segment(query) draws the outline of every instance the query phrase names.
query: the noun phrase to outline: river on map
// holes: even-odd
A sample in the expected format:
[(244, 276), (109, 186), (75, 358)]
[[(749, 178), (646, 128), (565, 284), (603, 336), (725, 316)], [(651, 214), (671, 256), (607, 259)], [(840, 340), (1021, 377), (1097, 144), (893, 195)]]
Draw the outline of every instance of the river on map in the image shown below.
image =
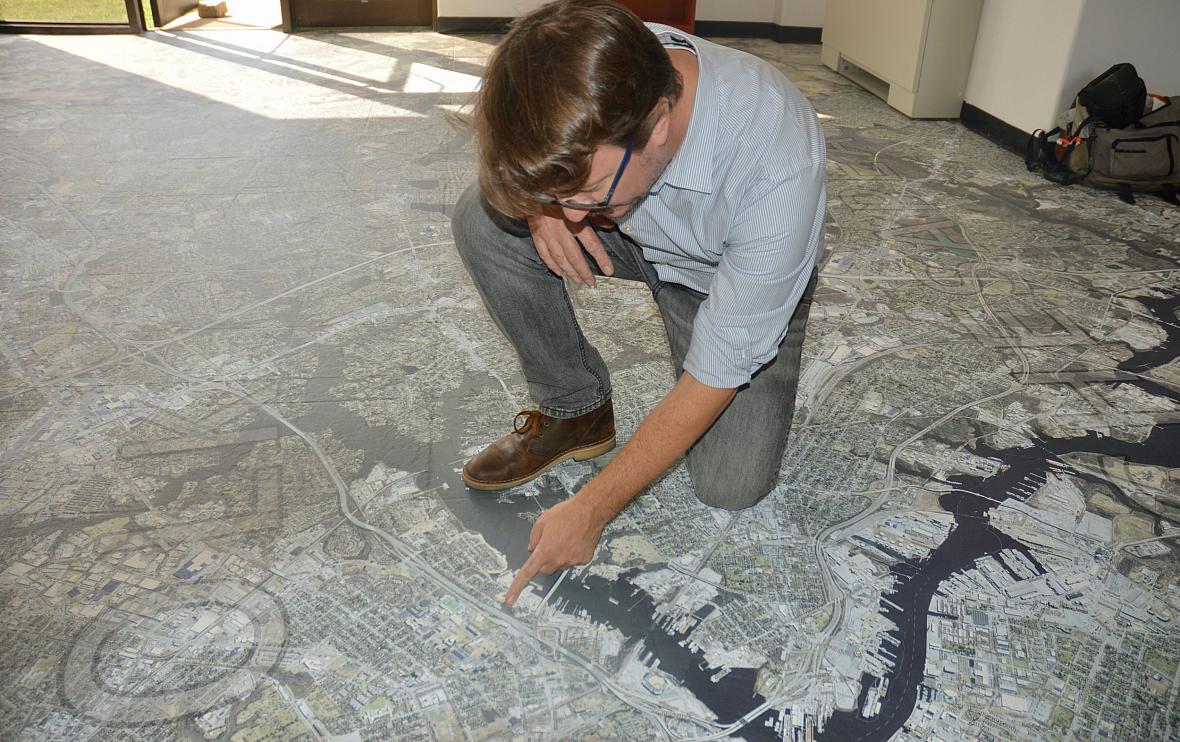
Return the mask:
[[(735, 668), (715, 682), (711, 678), (721, 669), (707, 665), (702, 654), (680, 644), (686, 637), (657, 625), (654, 616), (655, 605), (649, 595), (630, 582), (640, 571), (634, 570), (611, 580), (595, 576), (563, 581), (550, 600), (571, 616), (582, 612), (595, 622), (612, 626), (626, 637), (627, 646), (621, 652), (625, 655), (640, 642), (648, 658), (646, 662), (674, 678), (715, 714), (720, 723), (732, 723), (766, 701), (754, 692), (757, 670), (747, 668)], [(505, 555), (511, 569), (517, 569), (528, 556), (527, 544), (533, 516), (568, 496), (567, 492), (551, 478), (541, 480), (537, 498), (517, 496), (501, 500), (495, 494), (477, 493), (467, 489), (456, 469), (462, 465), (457, 452), (452, 451), (443, 459), (452, 464), (432, 467), (431, 485), (449, 484), (442, 500), (467, 529), (480, 533), (491, 546)], [(766, 712), (741, 730), (738, 734), (751, 742), (779, 739), (765, 721), (774, 717), (774, 712)], [(554, 576), (534, 579), (542, 591), (549, 589), (558, 578)], [(462, 411), (447, 409), (445, 419), (462, 421)], [(447, 441), (461, 440), (461, 431), (457, 426), (452, 436), (448, 430)], [(649, 565), (648, 569), (657, 569), (662, 565)], [(707, 614), (702, 612), (697, 617), (702, 620)]]
[[(1043, 484), (1051, 469), (1072, 470), (1061, 456), (1083, 452), (1120, 457), (1134, 463), (1175, 467), (1180, 465), (1180, 424), (1158, 424), (1143, 443), (1130, 443), (1093, 432), (1082, 438), (1038, 438), (1032, 448), (993, 449), (977, 442), (974, 454), (999, 460), (1007, 468), (989, 478), (963, 476), (947, 480), (959, 490), (940, 497), (941, 508), (954, 514), (956, 526), (944, 542), (923, 562), (907, 561), (897, 567), (895, 590), (885, 597), (899, 608), (882, 603), (882, 614), (899, 627), (891, 633), (890, 651), (897, 658), (887, 677), (889, 684), (878, 715), (865, 720), (859, 711), (875, 678), (869, 674), (862, 677), (857, 711), (835, 713), (817, 739), (838, 740), (887, 740), (902, 727), (915, 708), (918, 689), (925, 673), (927, 616), (933, 594), (947, 577), (972, 565), (975, 560), (1011, 547), (1032, 558), (1026, 546), (990, 526), (985, 514), (999, 501), (1026, 497), (1016, 486)], [(1180, 356), (1179, 297), (1156, 298), (1137, 298), (1154, 316), (1168, 336), (1159, 346), (1137, 353), (1117, 367), (1122, 371), (1138, 373), (1167, 364)], [(1134, 385), (1148, 393), (1180, 402), (1180, 393), (1149, 380), (1116, 382)]]
[[(597, 623), (607, 624), (619, 630), (628, 640), (621, 654), (628, 655), (638, 643), (646, 664), (675, 678), (715, 714), (719, 723), (730, 725), (766, 700), (754, 691), (758, 670), (749, 668), (735, 668), (715, 683), (712, 679), (719, 669), (707, 665), (702, 654), (685, 646), (687, 634), (674, 633), (657, 623), (654, 617), (655, 604), (649, 595), (630, 581), (642, 572), (636, 568), (612, 580), (592, 575), (580, 580), (562, 582), (551, 600), (565, 612), (572, 615), (584, 613)], [(779, 738), (762, 722), (772, 714), (767, 713), (743, 728), (740, 733), (747, 740), (774, 740)], [(694, 614), (698, 621), (704, 619), (713, 609), (709, 607)]]
[[(630, 582), (641, 572), (633, 569), (612, 580), (592, 575), (562, 582), (549, 600), (570, 615), (586, 615), (594, 622), (615, 627), (627, 640), (621, 654), (626, 655), (640, 643), (647, 663), (674, 678), (715, 714), (719, 723), (730, 724), (766, 701), (754, 692), (757, 670), (748, 668), (735, 668), (715, 682), (711, 678), (721, 669), (707, 665), (702, 654), (682, 645), (687, 635), (674, 633), (655, 622), (655, 605), (650, 596)], [(521, 515), (534, 514), (568, 496), (564, 489), (544, 481), (537, 499), (516, 497), (513, 502), (499, 502), (495, 495), (473, 493), (465, 489), (458, 474), (449, 471), (443, 476), (452, 484), (444, 498), (449, 508), (469, 529), (481, 533), (491, 546), (505, 554), (512, 569), (518, 568), (528, 556), (527, 545), (531, 524)], [(763, 722), (774, 717), (774, 712), (766, 712), (740, 730), (739, 735), (751, 742), (779, 739)], [(534, 579), (546, 591), (557, 580), (555, 576)], [(708, 613), (703, 609), (696, 617), (702, 620)], [(657, 569), (662, 565), (648, 565), (648, 569)]]

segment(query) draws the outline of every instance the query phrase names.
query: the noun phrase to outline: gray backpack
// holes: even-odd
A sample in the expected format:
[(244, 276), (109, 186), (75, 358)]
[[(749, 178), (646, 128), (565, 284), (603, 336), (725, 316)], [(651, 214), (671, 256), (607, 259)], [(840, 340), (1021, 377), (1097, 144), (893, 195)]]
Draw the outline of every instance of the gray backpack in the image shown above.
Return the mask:
[(1026, 156), (1027, 169), (1042, 172), (1047, 179), (1066, 185), (1081, 183), (1117, 190), (1122, 200), (1134, 204), (1133, 191), (1155, 193), (1169, 202), (1180, 205), (1177, 194), (1180, 183), (1180, 95), (1170, 97), (1149, 95), (1130, 64), (1121, 64), (1113, 67), (1086, 86), (1075, 99), (1074, 106), (1064, 114), (1062, 124), (1048, 132), (1037, 130), (1030, 139)]

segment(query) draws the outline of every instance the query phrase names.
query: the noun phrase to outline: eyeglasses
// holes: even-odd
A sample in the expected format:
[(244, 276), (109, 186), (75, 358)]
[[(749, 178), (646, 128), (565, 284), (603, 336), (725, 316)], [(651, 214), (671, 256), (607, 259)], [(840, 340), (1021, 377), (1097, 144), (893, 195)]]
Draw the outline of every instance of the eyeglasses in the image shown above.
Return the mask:
[(632, 154), (634, 140), (630, 140), (625, 148), (623, 157), (611, 183), (604, 200), (597, 203), (583, 203), (551, 197), (539, 199), (544, 203), (565, 208), (590, 211), (608, 209), (611, 205), (611, 199)]

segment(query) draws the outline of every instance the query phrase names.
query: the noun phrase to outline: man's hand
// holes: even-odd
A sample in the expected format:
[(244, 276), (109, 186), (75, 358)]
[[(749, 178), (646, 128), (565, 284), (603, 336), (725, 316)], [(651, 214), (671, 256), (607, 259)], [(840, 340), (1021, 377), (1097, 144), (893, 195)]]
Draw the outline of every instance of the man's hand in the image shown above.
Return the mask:
[(529, 226), (537, 252), (547, 267), (558, 276), (580, 283), (595, 285), (595, 277), (583, 255), (583, 248), (592, 256), (603, 273), (608, 276), (613, 275), (613, 264), (590, 222), (586, 219), (575, 224), (562, 217), (559, 207), (547, 206), (542, 215), (529, 219)]
[(709, 387), (696, 380), (690, 372), (684, 372), (670, 393), (657, 405), (611, 462), (571, 498), (558, 504), (540, 516), (532, 529), (529, 548), (533, 553), (518, 572), (505, 597), (505, 603), (512, 606), (526, 585), (538, 573), (547, 575), (565, 567), (590, 562), (605, 526), (635, 498), (642, 489), (653, 481), (690, 448), (713, 423), (735, 396), (737, 390)]
[(593, 513), (575, 496), (556, 505), (541, 515), (533, 526), (528, 547), (532, 554), (518, 572), (505, 597), (505, 604), (512, 607), (524, 588), (537, 573), (548, 575), (570, 566), (588, 563), (592, 559), (603, 530), (605, 523)]

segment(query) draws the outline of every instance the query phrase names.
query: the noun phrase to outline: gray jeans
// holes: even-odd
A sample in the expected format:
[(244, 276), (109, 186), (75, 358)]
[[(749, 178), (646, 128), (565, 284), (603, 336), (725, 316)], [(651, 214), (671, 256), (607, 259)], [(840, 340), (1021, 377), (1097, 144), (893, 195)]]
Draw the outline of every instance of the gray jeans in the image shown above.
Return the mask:
[[(574, 417), (599, 407), (611, 397), (610, 375), (602, 358), (582, 334), (562, 279), (550, 272), (536, 252), (526, 222), (510, 219), (491, 208), (474, 185), (461, 196), (452, 219), (456, 247), (490, 314), (517, 352), (531, 395), (543, 413), (558, 418)], [(758, 502), (775, 487), (793, 416), (802, 344), (816, 280), (815, 275), (796, 309), (776, 358), (761, 368), (747, 385), (740, 388), (730, 406), (686, 454), (687, 464), (697, 497), (706, 505), (729, 509), (747, 508)], [(683, 371), (683, 362), (691, 341), (694, 318), (705, 295), (678, 284), (660, 281), (653, 264), (644, 259), (640, 246), (616, 230), (598, 230), (598, 236), (614, 263), (615, 277), (643, 282), (649, 287), (663, 319), (678, 378)]]

